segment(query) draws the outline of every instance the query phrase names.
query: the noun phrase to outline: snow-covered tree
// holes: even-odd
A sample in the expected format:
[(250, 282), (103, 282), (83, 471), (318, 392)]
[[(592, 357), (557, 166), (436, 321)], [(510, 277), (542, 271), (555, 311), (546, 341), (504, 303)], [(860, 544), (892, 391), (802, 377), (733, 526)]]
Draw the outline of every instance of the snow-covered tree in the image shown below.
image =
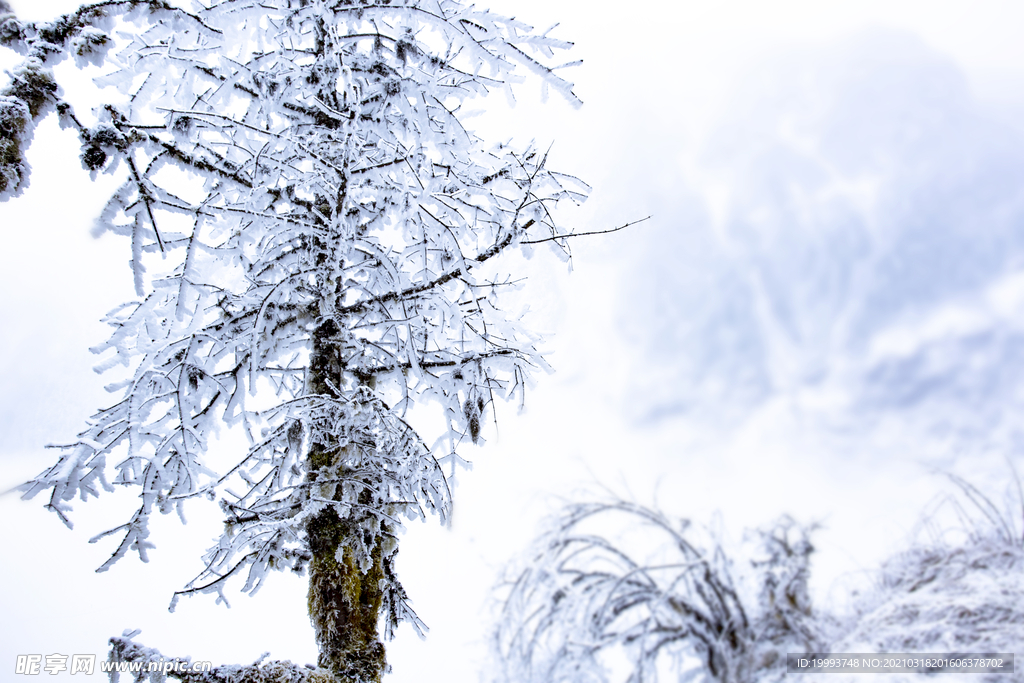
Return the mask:
[[(75, 442), (63, 446), (59, 460), (22, 488), (27, 499), (45, 493), (48, 507), (70, 526), (71, 502), (122, 487), (137, 487), (141, 503), (126, 523), (105, 533), (120, 539), (103, 570), (131, 551), (144, 560), (151, 547), (149, 520), (155, 512), (180, 514), (189, 499), (219, 500), (226, 529), (204, 557), (204, 570), (179, 593), (222, 593), (233, 576), (252, 594), (274, 569), (309, 573), (309, 607), (323, 667), (341, 680), (378, 681), (386, 668), (382, 639), (403, 619), (421, 627), (395, 574), (396, 530), (408, 520), (450, 513), (448, 476), (464, 463), (456, 448), (479, 438), (494, 399), (518, 398), (543, 362), (532, 335), (500, 307), (503, 294), (519, 284), (496, 265), (502, 255), (541, 242), (567, 256), (566, 232), (555, 226), (550, 210), (559, 201), (581, 202), (588, 188), (573, 177), (549, 170), (543, 150), (482, 141), (460, 123), (463, 101), (518, 83), (524, 71), (575, 103), (570, 84), (555, 74), (554, 54), (569, 44), (514, 20), (452, 0), (198, 0), (187, 6), (166, 0), (102, 0), (48, 22), (24, 23), (0, 0), (0, 42), (25, 56), (0, 94), (0, 198), (12, 197), (26, 186), (30, 170), (24, 155), (37, 121), (51, 112), (79, 134), (82, 165), (93, 174), (121, 169), (124, 179), (95, 225), (129, 238), (136, 299), (108, 313), (112, 336), (98, 348), (105, 368), (127, 367), (125, 378), (109, 387), (120, 398), (94, 415)], [(67, 102), (53, 66), (67, 57), (108, 68), (100, 82), (120, 93), (89, 114)], [(245, 434), (249, 446), (236, 451), (210, 441), (221, 427)]]

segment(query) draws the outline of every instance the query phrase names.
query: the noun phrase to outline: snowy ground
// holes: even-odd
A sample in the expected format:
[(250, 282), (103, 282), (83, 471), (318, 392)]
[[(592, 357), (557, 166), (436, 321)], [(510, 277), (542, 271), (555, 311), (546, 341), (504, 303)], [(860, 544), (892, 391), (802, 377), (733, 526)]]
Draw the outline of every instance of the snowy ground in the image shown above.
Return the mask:
[[(1024, 467), (1015, 417), (1022, 406), (1024, 321), (1024, 138), (1015, 124), (1024, 72), (1024, 47), (1013, 43), (1024, 23), (1024, 10), (1008, 3), (983, 3), (961, 13), (955, 3), (826, 3), (782, 3), (761, 14), (752, 3), (727, 3), (714, 14), (688, 7), (627, 17), (582, 9), (575, 0), (515, 5), (520, 17), (562, 23), (559, 35), (576, 40), (585, 65), (573, 74), (586, 105), (577, 112), (558, 102), (538, 112), (527, 93), (513, 119), (480, 120), (481, 132), (555, 138), (553, 167), (575, 169), (595, 187), (591, 202), (562, 219), (580, 229), (602, 229), (653, 213), (652, 221), (612, 236), (578, 243), (571, 277), (555, 260), (535, 256), (529, 298), (538, 328), (550, 331), (550, 360), (557, 370), (528, 395), (525, 414), (504, 408), (486, 446), (469, 453), (476, 467), (459, 475), (452, 528), (414, 527), (403, 541), (398, 567), (418, 613), (432, 628), (424, 642), (405, 629), (389, 651), (394, 683), (485, 679), (491, 586), (560, 500), (610, 490), (704, 524), (718, 514), (732, 536), (788, 512), (803, 522), (820, 521), (812, 582), (817, 604), (837, 607), (880, 561), (907, 546), (926, 510), (952, 488), (933, 469), (956, 471), (1000, 498), (1012, 462)], [(281, 576), (255, 598), (237, 596), (228, 612), (205, 597), (184, 601), (173, 616), (165, 611), (172, 592), (196, 573), (198, 556), (217, 526), (196, 506), (184, 536), (168, 517), (149, 567), (127, 559), (105, 575), (92, 574), (112, 548), (86, 541), (115, 516), (103, 505), (79, 505), (80, 525), (70, 533), (40, 507), (0, 497), (6, 550), (2, 571), (0, 667), (13, 667), (17, 653), (105, 653), (107, 636), (142, 627), (141, 641), (172, 654), (222, 662), (251, 661), (268, 649), (274, 658), (315, 659), (301, 578)], [(2, 314), (7, 332), (0, 341), (2, 487), (13, 485), (49, 464), (41, 444), (66, 438), (105, 397), (86, 348), (103, 338), (98, 317), (130, 294), (125, 246), (110, 236), (94, 241), (86, 232), (106, 193), (81, 182), (73, 145), (42, 147), (60, 134), (51, 120), (37, 134), (33, 185), (23, 198), (0, 207), (8, 247), (2, 251)]]

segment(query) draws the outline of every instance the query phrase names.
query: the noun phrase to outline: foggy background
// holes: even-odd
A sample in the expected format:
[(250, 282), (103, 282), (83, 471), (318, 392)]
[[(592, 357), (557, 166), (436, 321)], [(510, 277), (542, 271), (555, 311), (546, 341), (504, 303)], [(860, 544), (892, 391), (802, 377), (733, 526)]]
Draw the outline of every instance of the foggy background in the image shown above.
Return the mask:
[[(819, 521), (811, 582), (817, 606), (838, 607), (880, 561), (906, 546), (949, 486), (934, 470), (957, 471), (1001, 501), (1012, 463), (1022, 465), (1019, 413), (1024, 401), (1024, 129), (1024, 6), (1009, 2), (788, 2), (654, 3), (625, 7), (565, 0), (506, 2), (488, 5), (573, 40), (582, 66), (565, 72), (585, 106), (539, 101), (534, 83), (523, 84), (514, 111), (492, 96), (472, 126), (484, 137), (553, 143), (550, 167), (578, 175), (594, 187), (588, 203), (558, 213), (563, 225), (580, 230), (605, 229), (651, 215), (650, 220), (613, 235), (575, 239), (572, 269), (542, 253), (507, 268), (528, 270), (532, 326), (549, 335), (545, 347), (555, 371), (527, 393), (526, 413), (502, 405), (482, 447), (466, 449), (475, 469), (458, 474), (452, 526), (416, 525), (403, 537), (397, 566), (414, 608), (432, 629), (423, 642), (406, 626), (388, 649), (393, 683), (486, 679), (487, 637), (495, 615), (492, 589), (560, 501), (613, 492), (701, 523), (719, 523), (732, 538), (785, 512), (806, 523)], [(203, 596), (181, 601), (175, 614), (166, 611), (172, 593), (200, 571), (199, 555), (219, 531), (217, 507), (194, 503), (184, 530), (174, 516), (155, 520), (150, 565), (128, 557), (105, 574), (92, 573), (116, 546), (112, 538), (90, 546), (87, 539), (121, 521), (133, 493), (77, 504), (71, 533), (35, 501), (2, 496), (4, 560), (0, 569), (0, 670), (13, 671), (16, 654), (95, 654), (105, 658), (107, 637), (141, 627), (140, 642), (171, 655), (223, 663), (250, 662), (269, 649), (272, 658), (311, 662), (317, 657), (305, 609), (306, 578), (277, 574), (255, 598), (235, 594), (230, 611)], [(70, 439), (90, 414), (109, 400), (87, 348), (106, 338), (99, 317), (132, 296), (128, 243), (110, 234), (94, 240), (88, 230), (118, 178), (90, 181), (78, 162), (78, 138), (49, 118), (38, 127), (29, 156), (33, 181), (22, 197), (1, 205), (0, 334), (0, 488), (12, 487), (50, 465), (56, 454), (42, 446)], [(10, 0), (20, 18), (45, 19), (77, 6), (59, 0)], [(16, 57), (0, 48), (7, 69)]]

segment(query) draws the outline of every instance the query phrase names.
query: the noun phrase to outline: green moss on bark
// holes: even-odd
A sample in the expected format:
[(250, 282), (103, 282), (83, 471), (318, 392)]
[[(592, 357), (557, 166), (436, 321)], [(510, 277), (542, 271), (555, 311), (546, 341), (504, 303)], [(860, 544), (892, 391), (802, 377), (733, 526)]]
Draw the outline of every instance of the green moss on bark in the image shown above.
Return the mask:
[(352, 523), (339, 517), (334, 507), (328, 507), (312, 519), (307, 526), (313, 559), (310, 565), (310, 584), (308, 596), (308, 606), (320, 652), (319, 665), (332, 671), (343, 680), (361, 683), (379, 683), (386, 667), (385, 650), (378, 633), (378, 621), (383, 599), (381, 586), (384, 575), (382, 550), (379, 537), (371, 553), (372, 564), (364, 574), (355, 552), (346, 542), (353, 535)]
[[(386, 570), (381, 527), (370, 513), (351, 512), (344, 519), (334, 505), (324, 508), (309, 520), (306, 529), (311, 555), (308, 607), (320, 654), (318, 665), (332, 671), (339, 679), (348, 683), (379, 683), (386, 669), (385, 648), (379, 637), (378, 626), (384, 596), (382, 588)], [(339, 337), (342, 329), (329, 318), (314, 329), (308, 383), (310, 393), (333, 396), (343, 383), (344, 361)], [(354, 475), (346, 470), (343, 460), (356, 445), (341, 446), (323, 435), (331, 430), (315, 429), (308, 453), (309, 481), (321, 497), (340, 501), (344, 487), (338, 483)], [(363, 509), (373, 507), (370, 482), (362, 486), (358, 501)], [(362, 548), (371, 548), (369, 564), (358, 555)], [(317, 487), (317, 480), (331, 480)]]
[(0, 94), (0, 194), (17, 189), (23, 181), (27, 170), (23, 155), (23, 146), (30, 121), (30, 114), (25, 103), (16, 98)]
[(40, 60), (36, 58), (26, 59), (14, 72), (12, 82), (0, 95), (13, 96), (27, 104), (32, 119), (38, 118), (53, 101), (53, 96), (58, 92), (58, 87), (50, 70), (44, 66)]

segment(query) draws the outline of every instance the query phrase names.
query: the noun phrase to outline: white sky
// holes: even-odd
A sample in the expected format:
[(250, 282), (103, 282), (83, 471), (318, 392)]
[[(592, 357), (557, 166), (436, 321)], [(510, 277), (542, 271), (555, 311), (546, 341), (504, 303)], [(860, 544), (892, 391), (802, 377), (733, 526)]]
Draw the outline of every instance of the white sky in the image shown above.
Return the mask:
[[(531, 260), (533, 319), (547, 332), (555, 374), (541, 379), (523, 415), (504, 409), (485, 447), (469, 454), (476, 468), (459, 476), (453, 528), (415, 527), (403, 540), (398, 568), (416, 609), (433, 630), (424, 642), (404, 628), (389, 649), (392, 683), (477, 680), (485, 671), (490, 589), (504, 564), (524, 548), (559, 497), (603, 486), (704, 523), (718, 510), (731, 534), (789, 512), (802, 521), (821, 520), (813, 590), (819, 601), (841, 600), (847, 584), (905, 543), (925, 505), (946, 488), (927, 467), (950, 467), (984, 482), (1005, 476), (1002, 457), (1018, 458), (1010, 408), (1021, 405), (1014, 386), (1024, 298), (1017, 274), (1024, 215), (1014, 191), (999, 184), (1024, 168), (1015, 122), (1024, 102), (1024, 5), (1017, 2), (658, 2), (640, 7), (562, 0), (505, 2), (490, 6), (540, 26), (561, 22), (555, 35), (575, 41), (583, 66), (566, 73), (585, 103), (578, 111), (557, 100), (542, 108), (527, 85), (513, 115), (500, 109), (477, 122), (480, 133), (555, 142), (552, 166), (581, 176), (595, 187), (586, 206), (561, 214), (566, 225), (599, 230), (653, 213), (651, 222), (614, 236), (578, 243), (571, 277), (553, 258)], [(78, 506), (73, 533), (39, 506), (1, 497), (6, 552), (0, 575), (0, 669), (14, 666), (15, 654), (106, 653), (105, 639), (127, 628), (143, 628), (141, 642), (167, 653), (226, 663), (253, 661), (261, 652), (304, 662), (316, 659), (302, 579), (277, 575), (255, 599), (237, 595), (228, 611), (204, 597), (183, 601), (173, 616), (165, 611), (171, 594), (197, 572), (199, 554), (217, 532), (216, 512), (195, 507), (184, 535), (173, 517), (159, 520), (149, 567), (128, 557), (105, 575), (92, 574), (114, 546), (86, 540), (119, 519), (104, 501)], [(43, 444), (67, 438), (106, 397), (87, 348), (105, 338), (99, 316), (131, 295), (127, 245), (115, 237), (90, 238), (89, 228), (112, 186), (110, 177), (91, 185), (77, 162), (77, 141), (50, 118), (36, 132), (32, 185), (25, 195), (0, 207), (6, 247), (0, 253), (0, 315), (7, 333), (0, 337), (0, 486), (15, 485), (51, 462)], [(77, 5), (58, 0), (10, 0), (22, 18), (43, 19)], [(899, 74), (934, 74), (939, 91), (914, 90)], [(830, 290), (831, 275), (850, 270), (849, 283)], [(887, 132), (910, 120), (917, 130)]]

